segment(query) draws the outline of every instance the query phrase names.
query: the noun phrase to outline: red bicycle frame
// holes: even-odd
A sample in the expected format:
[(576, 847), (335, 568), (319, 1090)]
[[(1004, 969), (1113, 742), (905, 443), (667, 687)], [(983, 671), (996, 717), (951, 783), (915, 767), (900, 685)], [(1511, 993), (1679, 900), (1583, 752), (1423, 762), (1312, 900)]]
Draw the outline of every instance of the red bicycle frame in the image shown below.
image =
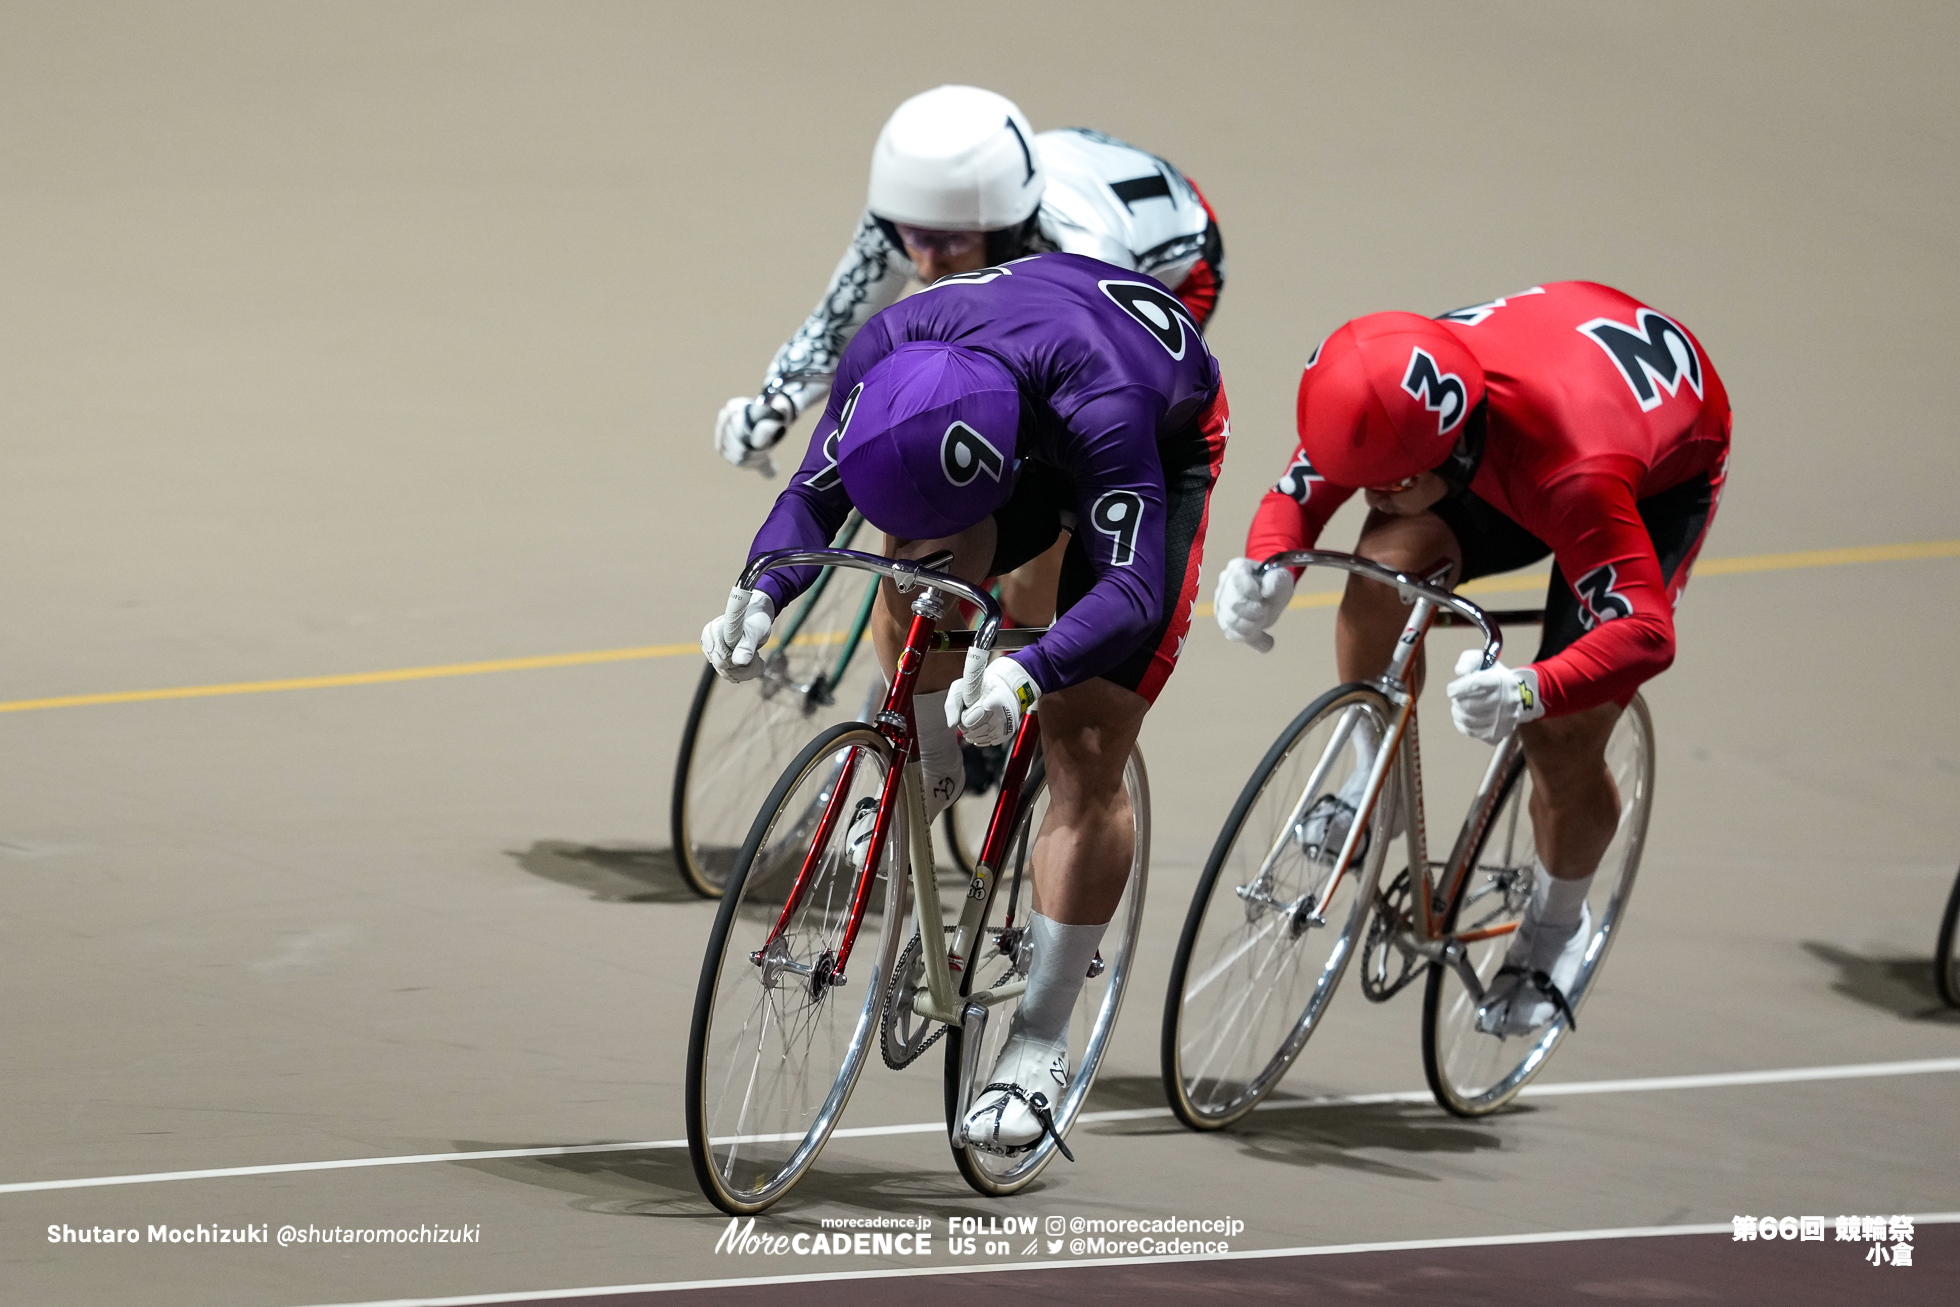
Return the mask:
[[(912, 701), (926, 654), (963, 648), (992, 649), (1004, 633), (1007, 647), (1021, 647), (1040, 634), (1039, 630), (1001, 632), (998, 602), (975, 586), (935, 571), (933, 565), (951, 560), (937, 556), (915, 563), (841, 550), (780, 551), (757, 558), (743, 576), (742, 587), (752, 589), (756, 579), (768, 568), (810, 563), (861, 567), (893, 577), (903, 590), (923, 585), (928, 592), (915, 601), (913, 617), (883, 707), (869, 726), (889, 743), (893, 757), (879, 796), (876, 816), (864, 862), (856, 873), (845, 933), (827, 970), (830, 983), (841, 983), (868, 906), (876, 875), (900, 803), (904, 772), (916, 756), (917, 732)], [(865, 750), (859, 746), (848, 753), (778, 919), (758, 956), (777, 940), (804, 901), (846, 805), (846, 798)], [(1026, 713), (1014, 741), (980, 856), (985, 866), (999, 867), (1011, 832), (1012, 819), (1039, 739), (1038, 716)], [(943, 594), (953, 594), (977, 606), (985, 617), (978, 631), (938, 632), (937, 624), (946, 609)]]

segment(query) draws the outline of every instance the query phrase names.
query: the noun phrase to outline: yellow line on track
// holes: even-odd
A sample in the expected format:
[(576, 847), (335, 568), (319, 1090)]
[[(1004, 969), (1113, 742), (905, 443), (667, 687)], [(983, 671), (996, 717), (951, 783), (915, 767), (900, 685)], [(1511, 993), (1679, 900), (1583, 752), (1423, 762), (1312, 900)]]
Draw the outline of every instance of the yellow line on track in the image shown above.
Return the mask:
[[(1697, 561), (1692, 574), (1698, 578), (1714, 576), (1960, 556), (1960, 540), (1947, 540), (1781, 553)], [(1482, 578), (1459, 587), (1457, 592), (1468, 595), (1513, 593), (1541, 590), (1549, 580), (1549, 571)], [(1331, 607), (1338, 604), (1341, 591), (1316, 591), (1295, 596), (1289, 608)], [(1209, 615), (1211, 605), (1200, 605), (1199, 612)]]
[[(381, 684), (527, 670), (544, 669), (681, 656), (700, 653), (698, 642), (690, 642), (298, 678), (63, 696), (0, 702), (0, 713)], [(1694, 574), (1703, 577), (1884, 562), (1960, 557), (1960, 540), (1943, 540), (1700, 560)], [(1465, 594), (1521, 592), (1543, 588), (1548, 572), (1479, 579), (1459, 588)], [(1340, 591), (1315, 591), (1295, 596), (1289, 607), (1297, 609), (1332, 607), (1339, 603)], [(1211, 615), (1211, 604), (1198, 604), (1197, 615)]]
[(658, 645), (311, 677), (67, 696), (0, 702), (0, 712), (17, 712), (41, 709), (250, 694), (292, 690), (332, 688), (647, 659), (701, 653), (698, 641), (681, 644)]

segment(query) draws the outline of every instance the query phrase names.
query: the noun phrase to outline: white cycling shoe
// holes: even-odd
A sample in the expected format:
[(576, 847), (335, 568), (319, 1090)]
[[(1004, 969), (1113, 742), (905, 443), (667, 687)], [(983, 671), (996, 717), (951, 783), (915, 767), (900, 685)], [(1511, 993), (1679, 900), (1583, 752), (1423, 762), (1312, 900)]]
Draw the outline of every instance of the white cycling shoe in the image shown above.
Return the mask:
[(996, 1155), (1011, 1156), (1031, 1151), (1045, 1135), (1053, 1135), (1064, 1157), (1074, 1158), (1055, 1130), (1051, 1113), (1069, 1083), (1068, 1049), (1065, 1041), (1053, 1045), (1011, 1033), (990, 1078), (962, 1123), (961, 1133), (968, 1146)]
[(1528, 914), (1515, 933), (1503, 963), (1477, 1012), (1477, 1029), (1501, 1036), (1526, 1034), (1546, 1025), (1562, 1013), (1572, 1028), (1577, 1028), (1567, 996), (1579, 975), (1592, 934), (1589, 907), (1582, 906), (1581, 915), (1568, 932), (1537, 922)]
[[(1366, 789), (1370, 769), (1357, 767), (1336, 791), (1322, 794), (1309, 808), (1293, 830), (1294, 841), (1308, 859), (1331, 865), (1338, 856), (1357, 815), (1358, 805)], [(1372, 830), (1364, 830), (1357, 846), (1355, 860), (1357, 864), (1367, 855), (1372, 839)]]
[[(877, 800), (869, 796), (859, 800), (850, 818), (846, 833), (846, 848), (853, 871), (862, 870), (875, 827)], [(961, 797), (964, 791), (964, 774), (927, 778), (927, 808), (930, 823)]]
[[(1303, 855), (1313, 861), (1331, 864), (1337, 857), (1347, 838), (1357, 814), (1355, 804), (1336, 794), (1323, 794), (1310, 807), (1294, 830), (1294, 838)], [(1364, 830), (1355, 853), (1356, 863), (1366, 856), (1371, 840), (1371, 832)]]
[(850, 818), (846, 833), (846, 852), (854, 871), (862, 871), (875, 828), (878, 800), (868, 796), (859, 800)]

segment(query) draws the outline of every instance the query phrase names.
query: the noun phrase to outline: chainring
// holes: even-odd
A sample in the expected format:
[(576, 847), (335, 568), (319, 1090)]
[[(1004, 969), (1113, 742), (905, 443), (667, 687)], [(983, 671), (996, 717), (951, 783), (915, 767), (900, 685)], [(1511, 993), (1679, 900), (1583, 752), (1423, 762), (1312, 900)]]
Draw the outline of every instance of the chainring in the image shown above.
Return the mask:
[(948, 1027), (916, 1014), (913, 1007), (914, 996), (924, 973), (921, 938), (916, 932), (897, 960), (886, 993), (880, 1017), (880, 1050), (886, 1065), (894, 1070), (902, 1069), (915, 1061), (943, 1035)]
[(1408, 938), (1414, 934), (1410, 873), (1406, 867), (1385, 890), (1377, 889), (1375, 906), (1360, 959), (1362, 990), (1370, 1001), (1381, 1003), (1393, 997), (1426, 969), (1427, 962), (1419, 953), (1396, 946), (1396, 937)]

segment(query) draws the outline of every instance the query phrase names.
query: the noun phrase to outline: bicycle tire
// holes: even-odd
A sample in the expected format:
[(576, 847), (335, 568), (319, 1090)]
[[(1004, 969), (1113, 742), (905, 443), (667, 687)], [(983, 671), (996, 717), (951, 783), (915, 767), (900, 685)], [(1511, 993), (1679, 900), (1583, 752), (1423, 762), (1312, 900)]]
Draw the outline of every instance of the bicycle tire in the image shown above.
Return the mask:
[(1165, 1090), (1176, 1117), (1194, 1130), (1217, 1130), (1239, 1120), (1270, 1094), (1300, 1055), (1333, 997), (1362, 936), (1391, 839), (1395, 794), (1393, 770), (1370, 816), (1366, 847), (1319, 914), (1320, 927), (1300, 913), (1326, 891), (1335, 859), (1307, 839), (1304, 813), (1337, 789), (1355, 767), (1348, 713), (1369, 716), (1384, 733), (1393, 706), (1372, 686), (1353, 682), (1328, 691), (1299, 713), (1278, 736), (1244, 786), (1202, 871), (1174, 953), (1163, 1022), (1159, 1061)]
[[(1133, 748), (1125, 768), (1124, 782), (1132, 804), (1135, 840), (1130, 875), (1099, 952), (1105, 970), (1086, 981), (1071, 1020), (1071, 1049), (1081, 1048), (1070, 1082), (1051, 1109), (1057, 1136), (1066, 1139), (1091, 1091), (1122, 1005), (1142, 927), (1149, 864), (1150, 802), (1147, 771), (1140, 750)], [(994, 879), (979, 944), (962, 973), (961, 995), (971, 995), (976, 984), (997, 985), (1019, 974), (1017, 960), (1004, 956), (985, 924), (1002, 911), (1001, 886), (1012, 882), (1017, 863), (1024, 874), (1018, 909), (1023, 921), (1032, 909), (1031, 848), (1045, 811), (1045, 766), (1038, 761), (1023, 788), (1003, 873)], [(1059, 1152), (1053, 1137), (1045, 1138), (1028, 1153), (1003, 1158), (954, 1142), (951, 1149), (960, 1174), (975, 1191), (989, 1197), (1007, 1197), (1031, 1185)], [(946, 1039), (944, 1091), (950, 1140), (958, 1140), (958, 1127), (971, 1104), (961, 1102), (959, 1092), (966, 1031), (953, 1024)], [(991, 1068), (1003, 1044), (1016, 1000), (1008, 1000), (991, 1009), (978, 1057), (980, 1067)], [(976, 1092), (986, 1083), (977, 1077)], [(1072, 1032), (1082, 1031), (1079, 1043)]]
[[(783, 773), (757, 816), (727, 885), (706, 947), (690, 1027), (685, 1086), (689, 1156), (702, 1191), (719, 1209), (734, 1215), (753, 1215), (780, 1199), (810, 1167), (841, 1116), (877, 1034), (877, 1019), (903, 927), (905, 818), (894, 823), (850, 964), (842, 985), (818, 987), (814, 982), (842, 937), (855, 876), (845, 849), (850, 808), (878, 794), (894, 757), (885, 738), (860, 723), (842, 723), (811, 740)], [(764, 946), (789, 897), (820, 816), (854, 756), (838, 820), (786, 927), (773, 945)], [(827, 1002), (845, 994), (862, 995), (856, 1002)]]
[[(1654, 765), (1652, 720), (1643, 699), (1637, 694), (1614, 727), (1605, 755), (1622, 798), (1621, 823), (1601, 860), (1587, 899), (1593, 932), (1581, 969), (1566, 997), (1570, 1015), (1557, 1013), (1547, 1025), (1514, 1037), (1480, 1029), (1477, 1003), (1452, 967), (1432, 962), (1425, 985), (1422, 1044), (1425, 1077), (1438, 1104), (1456, 1116), (1474, 1118), (1502, 1109), (1537, 1075), (1573, 1027), (1573, 1020), (1593, 991), (1612, 944), (1620, 932), (1639, 865), (1652, 804)], [(1529, 880), (1516, 875), (1520, 866), (1528, 870), (1537, 856), (1529, 814), (1529, 774), (1520, 755), (1503, 783), (1499, 798), (1445, 914), (1445, 931), (1452, 936), (1462, 930), (1466, 910), (1481, 913), (1472, 924), (1479, 930), (1496, 930), (1521, 918), (1529, 899)], [(1466, 945), (1469, 963), (1487, 987), (1504, 960), (1509, 935), (1495, 935)]]
[(739, 805), (741, 795), (753, 793), (813, 730), (875, 710), (883, 682), (867, 649), (853, 649), (841, 682), (816, 695), (798, 691), (830, 673), (865, 593), (838, 573), (809, 606), (797, 624), (804, 635), (786, 649), (772, 643), (761, 652), (771, 665), (761, 678), (740, 684), (723, 683), (710, 666), (702, 667), (681, 737), (670, 802), (670, 833), (675, 861), (685, 884), (704, 898), (720, 897), (750, 819)]
[(1941, 998), (1949, 1005), (1960, 1007), (1960, 877), (1956, 879), (1944, 910), (1936, 945), (1935, 960), (1935, 974), (1936, 986)]

